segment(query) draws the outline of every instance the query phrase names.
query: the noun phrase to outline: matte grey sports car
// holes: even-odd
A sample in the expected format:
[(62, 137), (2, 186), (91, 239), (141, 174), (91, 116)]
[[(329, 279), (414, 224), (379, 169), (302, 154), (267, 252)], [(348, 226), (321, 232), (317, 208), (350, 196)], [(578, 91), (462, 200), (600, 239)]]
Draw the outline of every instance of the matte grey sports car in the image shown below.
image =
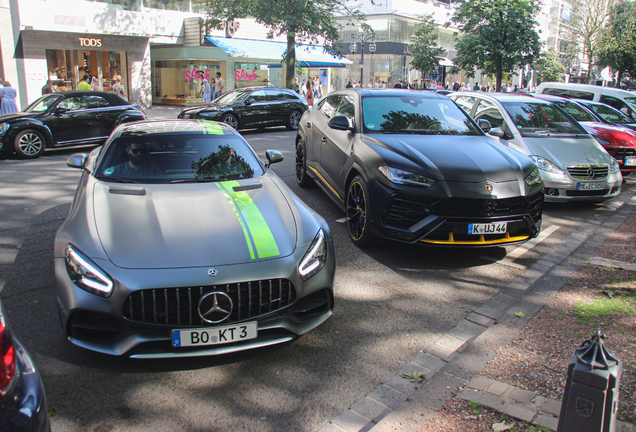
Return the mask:
[(84, 169), (70, 213), (55, 238), (55, 268), (59, 310), (62, 325), (71, 343), (96, 351), (139, 358), (214, 355), (288, 342), (318, 326), (330, 316), (334, 307), (333, 284), (335, 265), (333, 244), (327, 222), (296, 197), (268, 167), (282, 159), (282, 154), (270, 149), (264, 166), (244, 139), (228, 125), (209, 121), (177, 120), (157, 122), (141, 122), (117, 127), (104, 146), (87, 155), (69, 156), (68, 166)]
[(480, 127), (449, 98), (434, 93), (396, 90), (349, 89), (331, 93), (302, 116), (296, 142), (296, 179), (300, 186), (308, 186), (313, 179), (345, 212), (350, 235), (354, 243), (364, 247), (372, 241), (372, 234), (399, 241), (440, 246), (493, 246), (524, 242), (538, 235), (542, 220), (543, 184), (539, 171), (533, 161), (514, 150), (508, 149), (484, 134), (481, 128), (489, 130), (489, 122), (481, 121)]

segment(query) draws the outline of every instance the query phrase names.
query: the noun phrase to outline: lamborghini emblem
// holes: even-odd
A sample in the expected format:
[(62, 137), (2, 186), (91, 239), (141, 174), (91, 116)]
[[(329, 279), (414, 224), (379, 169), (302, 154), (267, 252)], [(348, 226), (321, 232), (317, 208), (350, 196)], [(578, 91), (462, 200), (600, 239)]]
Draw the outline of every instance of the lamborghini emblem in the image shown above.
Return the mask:
[(486, 184), (485, 186), (488, 192), (491, 193), (493, 192), (493, 186), (489, 184)]

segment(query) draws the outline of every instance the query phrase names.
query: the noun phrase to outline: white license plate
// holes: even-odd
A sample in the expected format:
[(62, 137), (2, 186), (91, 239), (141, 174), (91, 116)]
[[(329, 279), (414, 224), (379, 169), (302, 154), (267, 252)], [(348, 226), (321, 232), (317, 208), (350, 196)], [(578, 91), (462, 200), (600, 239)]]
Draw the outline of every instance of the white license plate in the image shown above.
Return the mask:
[(624, 165), (627, 166), (636, 166), (636, 157), (626, 157), (624, 160)]
[(507, 230), (507, 225), (506, 221), (501, 223), (473, 224), (468, 224), (468, 235), (474, 234), (478, 235), (485, 234), (504, 234)]
[(605, 186), (604, 182), (600, 182), (596, 183), (578, 183), (577, 186), (577, 190), (599, 190), (604, 189)]
[(181, 330), (172, 330), (172, 346), (177, 347), (198, 346), (222, 344), (257, 338), (257, 322), (248, 322), (235, 325), (217, 327)]

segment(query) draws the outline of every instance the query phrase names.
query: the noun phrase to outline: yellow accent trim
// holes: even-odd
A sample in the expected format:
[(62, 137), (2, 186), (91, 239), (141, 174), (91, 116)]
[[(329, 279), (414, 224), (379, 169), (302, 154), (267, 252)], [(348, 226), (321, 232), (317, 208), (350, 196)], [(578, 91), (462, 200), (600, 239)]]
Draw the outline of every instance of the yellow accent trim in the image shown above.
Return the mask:
[(521, 241), (529, 239), (531, 237), (528, 235), (524, 236), (510, 237), (510, 233), (506, 232), (506, 237), (501, 239), (489, 240), (485, 240), (484, 235), (479, 235), (480, 239), (475, 241), (455, 241), (453, 233), (449, 232), (449, 236), (448, 240), (433, 240), (423, 239), (419, 241), (432, 244), (451, 245), (487, 245), (498, 244)]
[(308, 165), (307, 167), (312, 170), (333, 193), (340, 199), (340, 197), (339, 195), (329, 184), (321, 175), (316, 169)]

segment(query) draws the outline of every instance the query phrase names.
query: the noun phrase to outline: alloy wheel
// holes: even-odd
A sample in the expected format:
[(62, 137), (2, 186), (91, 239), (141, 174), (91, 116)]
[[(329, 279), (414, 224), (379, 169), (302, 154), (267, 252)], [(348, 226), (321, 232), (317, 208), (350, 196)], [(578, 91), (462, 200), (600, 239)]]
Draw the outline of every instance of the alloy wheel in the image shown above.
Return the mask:
[(366, 223), (366, 200), (362, 186), (357, 182), (353, 182), (350, 187), (347, 202), (347, 219), (351, 236), (354, 240), (358, 240), (363, 236)]
[(26, 156), (35, 156), (39, 154), (42, 150), (44, 144), (40, 136), (34, 133), (29, 132), (24, 134), (19, 138), (18, 145), (22, 153)]

